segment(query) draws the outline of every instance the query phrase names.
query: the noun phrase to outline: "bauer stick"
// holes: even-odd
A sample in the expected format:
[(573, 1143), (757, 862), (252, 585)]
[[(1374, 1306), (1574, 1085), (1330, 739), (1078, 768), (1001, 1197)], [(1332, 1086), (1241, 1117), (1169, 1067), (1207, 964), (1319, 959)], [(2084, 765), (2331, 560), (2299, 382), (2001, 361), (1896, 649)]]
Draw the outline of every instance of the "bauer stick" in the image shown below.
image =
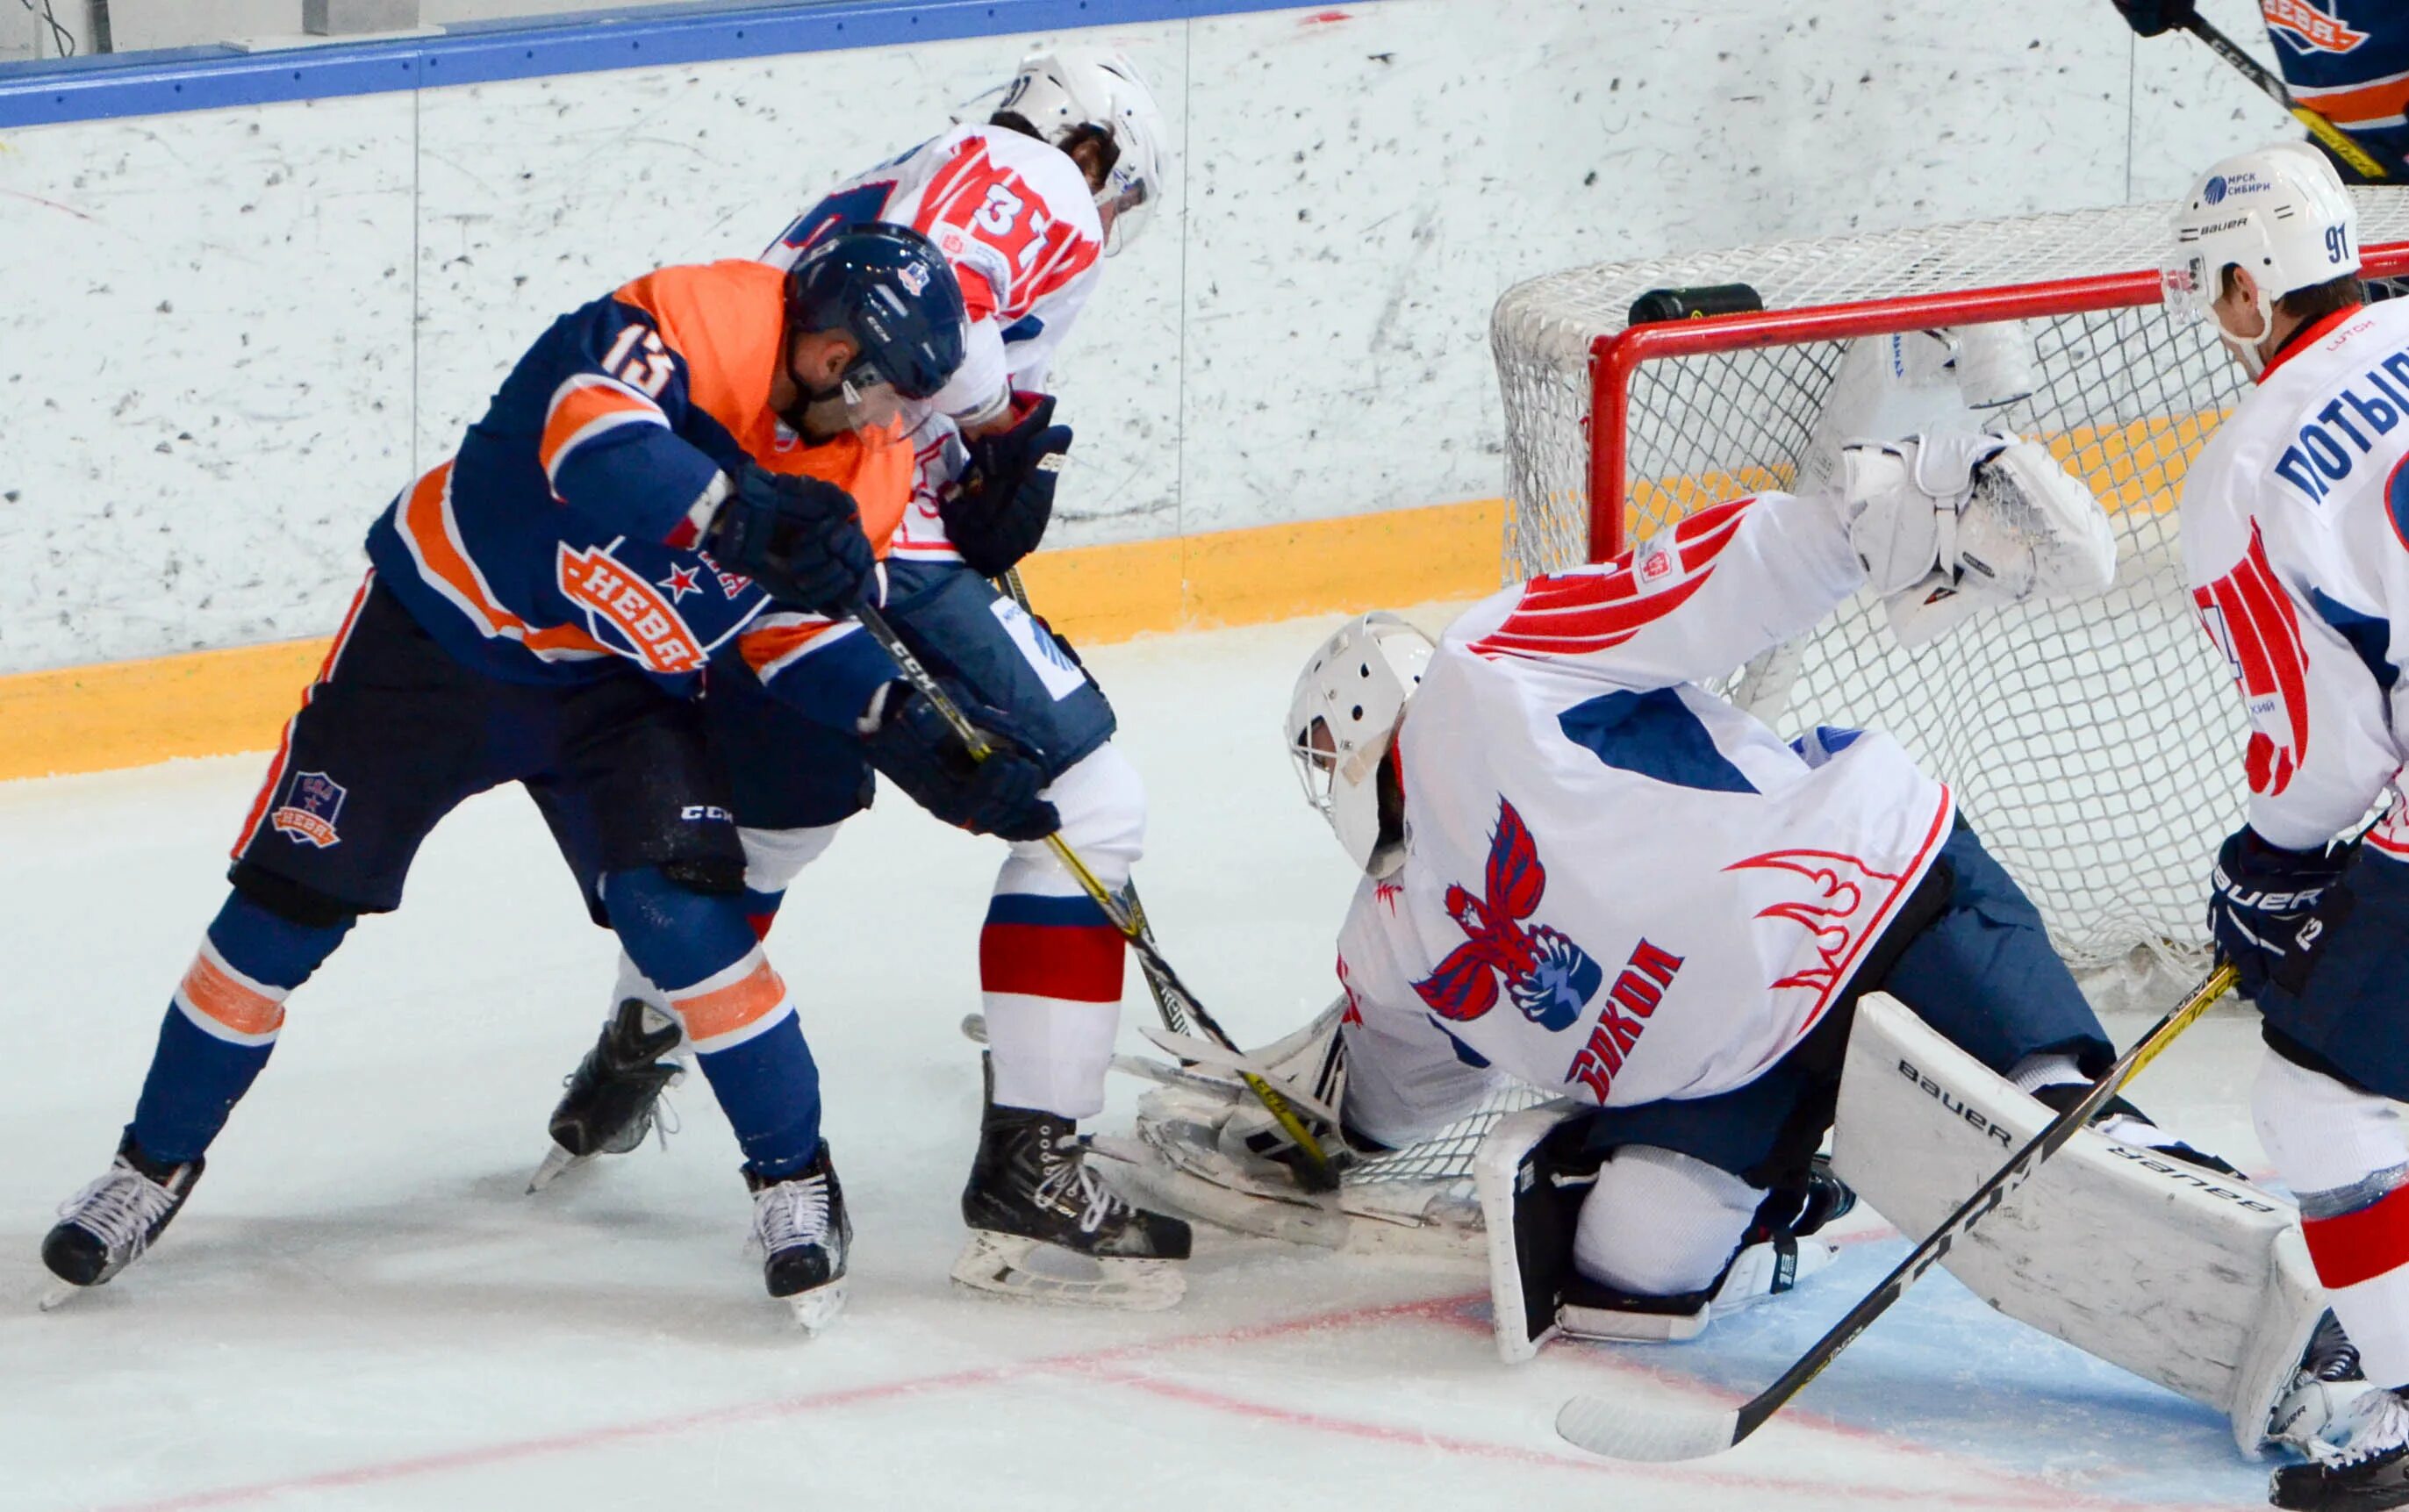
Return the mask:
[(1624, 1461), (1661, 1462), (1701, 1459), (1732, 1447), (1759, 1429), (1949, 1252), (1957, 1239), (1996, 1210), (2130, 1080), (2237, 983), (2237, 973), (2230, 964), (2219, 964), (2194, 992), (2113, 1063), (2079, 1102), (2051, 1121), (1772, 1384), (1738, 1408), (1712, 1408), (1664, 1403), (1660, 1393), (1624, 1397), (1577, 1395), (1559, 1411), (1555, 1429), (1565, 1440), (1590, 1452)]
[[(1139, 958), (1144, 977), (1165, 1028), (1175, 1034), (1190, 1034), (1194, 1030), (1176, 992), (1156, 972), (1148, 958), (1142, 954)], [(995, 583), (1023, 612), (1035, 618), (1035, 612), (1017, 567), (1008, 568)], [(1150, 942), (1152, 938), (1150, 926), (1132, 878), (1120, 893), (1132, 923)], [(1237, 1047), (1225, 1043), (1224, 1047), (1234, 1051)]]
[(2355, 139), (2323, 115), (2294, 98), (2283, 79), (2203, 18), (2194, 15), (2184, 21), (2183, 26), (2302, 123), (2315, 138), (2365, 178), (2381, 182), (2400, 182), (2405, 177), (2401, 160), (2388, 154), (2379, 159), (2370, 148)]
[[(1046, 836), (1047, 846), (1135, 951), (1150, 980), (1159, 978), (1200, 1030), (1235, 1054), (1238, 1047), (1187, 987), (1131, 910), (1101, 880), (1058, 832)], [(896, 662), (900, 670), (962, 741), (974, 760), (985, 760), (993, 751), (984, 732), (973, 724), (903, 641), (880, 611), (863, 601), (851, 612)], [(1241, 1068), (1237, 1075), (1277, 1120), (1305, 1159), (1299, 1176), (1312, 1190), (1336, 1190), (1337, 1174), (1327, 1153), (1286, 1100), (1261, 1076)]]

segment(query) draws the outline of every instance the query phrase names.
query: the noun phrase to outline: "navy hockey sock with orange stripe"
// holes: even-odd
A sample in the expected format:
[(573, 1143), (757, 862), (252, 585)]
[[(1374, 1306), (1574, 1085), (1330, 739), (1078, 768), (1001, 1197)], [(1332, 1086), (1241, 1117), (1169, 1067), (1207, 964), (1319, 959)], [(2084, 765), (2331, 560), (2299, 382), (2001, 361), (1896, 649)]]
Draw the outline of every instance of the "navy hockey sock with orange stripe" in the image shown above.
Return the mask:
[(686, 1030), (700, 1064), (755, 1172), (774, 1182), (808, 1166), (820, 1146), (819, 1077), (784, 983), (769, 964), (747, 917), (756, 897), (707, 896), (681, 886), (654, 868), (611, 874), (603, 890), (614, 929), (636, 966), (664, 991)]
[(293, 924), (236, 891), (213, 920), (165, 1016), (154, 1056), (129, 1131), (148, 1158), (178, 1165), (203, 1155), (267, 1062), (283, 1021), (283, 999), (308, 978), (342, 941), (351, 923), (314, 928)]

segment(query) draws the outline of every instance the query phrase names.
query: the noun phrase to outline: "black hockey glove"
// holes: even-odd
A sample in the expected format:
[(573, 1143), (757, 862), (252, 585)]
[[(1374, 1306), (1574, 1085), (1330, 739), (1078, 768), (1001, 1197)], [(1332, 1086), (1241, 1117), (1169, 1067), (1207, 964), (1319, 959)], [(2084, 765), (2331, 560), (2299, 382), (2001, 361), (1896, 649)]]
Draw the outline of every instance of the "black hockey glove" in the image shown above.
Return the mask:
[(938, 819), (973, 831), (1017, 842), (1042, 840), (1060, 828), (1056, 806), (1038, 796), (1047, 778), (1024, 743), (1004, 731), (1005, 716), (968, 697), (958, 684), (945, 688), (993, 749), (985, 759), (973, 759), (965, 743), (929, 698), (907, 683), (888, 683), (873, 704), (875, 723), (862, 737), (870, 763)]
[(999, 577), (1037, 547), (1050, 520), (1062, 458), (1073, 440), (1070, 427), (1050, 424), (1057, 401), (1051, 396), (1014, 394), (1014, 424), (1006, 430), (966, 441), (971, 462), (959, 486), (940, 498), (939, 509), (952, 544), (973, 570), (988, 578)]
[(874, 553), (861, 527), (857, 501), (844, 488), (814, 477), (779, 474), (748, 463), (735, 479), (732, 494), (723, 501), (700, 544), (722, 568), (753, 578), (777, 603), (833, 618), (841, 616), (866, 595), (876, 570)]
[(2330, 934), (2354, 911), (2355, 896), (2344, 878), (2357, 852), (2356, 842), (2330, 851), (2291, 851), (2271, 845), (2246, 826), (2228, 838), (2219, 851), (2212, 879), (2209, 924), (2219, 957), (2237, 969), (2241, 993), (2251, 997), (2271, 983), (2290, 994), (2301, 994)]
[(2117, 8), (2138, 35), (2144, 38), (2157, 36), (2168, 31), (2186, 24), (2196, 15), (2196, 0), (2113, 0)]

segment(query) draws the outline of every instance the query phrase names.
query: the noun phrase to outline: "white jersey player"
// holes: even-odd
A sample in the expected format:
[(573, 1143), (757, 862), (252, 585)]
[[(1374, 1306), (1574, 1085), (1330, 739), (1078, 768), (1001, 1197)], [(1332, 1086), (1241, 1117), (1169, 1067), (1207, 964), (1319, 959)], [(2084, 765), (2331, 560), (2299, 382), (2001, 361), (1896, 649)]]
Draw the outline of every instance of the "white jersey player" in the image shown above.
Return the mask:
[[(2226, 842), (2212, 877), (2211, 922), (2220, 948), (2261, 1012), (2268, 1048), (2253, 1097), (2260, 1141), (2300, 1203), (2309, 1254), (2376, 1388), (2355, 1402), (2314, 1462), (2278, 1472), (2272, 1500), (2284, 1507), (2409, 1505), (2409, 1135), (2400, 1118), (2409, 1082), (2402, 984), (2409, 966), (2409, 805), (2399, 776), (2408, 750), (2395, 629), (2409, 602), (2409, 302), (2363, 304), (2355, 207), (2324, 157), (2303, 144), (2283, 144), (2225, 160), (2203, 175), (2175, 218), (2176, 245), (2165, 276), (2169, 304), (2205, 319), (2257, 383), (2189, 468), (2180, 511), (2185, 563), (2203, 624), (2235, 672), (2254, 729), (2242, 758), (2250, 791), (2247, 826)], [(2360, 844), (2353, 833), (2379, 801), (2387, 812)]]
[[(1795, 1242), (1830, 1214), (1838, 1191), (1813, 1170), (1856, 997), (1880, 986), (2019, 1090), (2067, 1101), (2113, 1057), (2110, 1044), (2025, 897), (1955, 814), (1952, 798), (1884, 734), (1825, 729), (1791, 743), (1699, 684), (1819, 622), (1860, 589), (1927, 598), (1934, 572), (1983, 604), (2100, 590), (2113, 577), (2113, 546), (2098, 503), (2039, 446), (2002, 436), (1958, 433), (1849, 448), (1836, 491), (1740, 498), (1696, 514), (1615, 561), (1512, 587), (1466, 612), (1435, 647), (1394, 615), (1366, 615), (1329, 641), (1299, 681), (1286, 729), (1309, 795), (1365, 872), (1340, 935), (1345, 1073), (1336, 1132), (1357, 1150), (1415, 1144), (1465, 1114), (1506, 1074), (1583, 1106), (1525, 1152), (1588, 1193), (1562, 1213), (1552, 1253), (1515, 1214), (1489, 1214), (1493, 1256), (1504, 1228), (1520, 1243), (1498, 1276), (1500, 1341), (1527, 1350), (1559, 1329), (1599, 1337), (1689, 1338), (1715, 1311), (1784, 1288), (1818, 1257)], [(2121, 1103), (2113, 1117), (2126, 1141), (2179, 1150)]]
[(1168, 191), (1160, 112), (1132, 65), (1118, 52), (1072, 47), (1025, 60), (986, 123), (964, 123), (843, 183), (797, 218), (763, 256), (781, 267), (833, 227), (873, 219), (909, 224), (939, 244), (961, 281), (971, 318), (964, 365), (945, 391), (906, 415), (922, 468), (918, 494), (889, 548), (895, 559), (960, 560), (938, 508), (945, 491), (963, 471), (969, 457), (962, 441), (1012, 420), (1016, 395), (1040, 394), (1056, 353), (1091, 296), (1105, 259), (1135, 240)]

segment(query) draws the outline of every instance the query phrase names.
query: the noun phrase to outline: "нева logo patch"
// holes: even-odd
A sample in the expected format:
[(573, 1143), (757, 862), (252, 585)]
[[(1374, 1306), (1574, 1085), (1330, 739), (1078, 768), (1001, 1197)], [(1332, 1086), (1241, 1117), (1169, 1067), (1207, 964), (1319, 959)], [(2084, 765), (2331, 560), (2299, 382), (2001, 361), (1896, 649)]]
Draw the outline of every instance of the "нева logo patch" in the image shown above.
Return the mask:
[(269, 816), (273, 828), (297, 842), (322, 849), (339, 843), (338, 822), (348, 790), (323, 772), (298, 771), (288, 779), (282, 799)]

